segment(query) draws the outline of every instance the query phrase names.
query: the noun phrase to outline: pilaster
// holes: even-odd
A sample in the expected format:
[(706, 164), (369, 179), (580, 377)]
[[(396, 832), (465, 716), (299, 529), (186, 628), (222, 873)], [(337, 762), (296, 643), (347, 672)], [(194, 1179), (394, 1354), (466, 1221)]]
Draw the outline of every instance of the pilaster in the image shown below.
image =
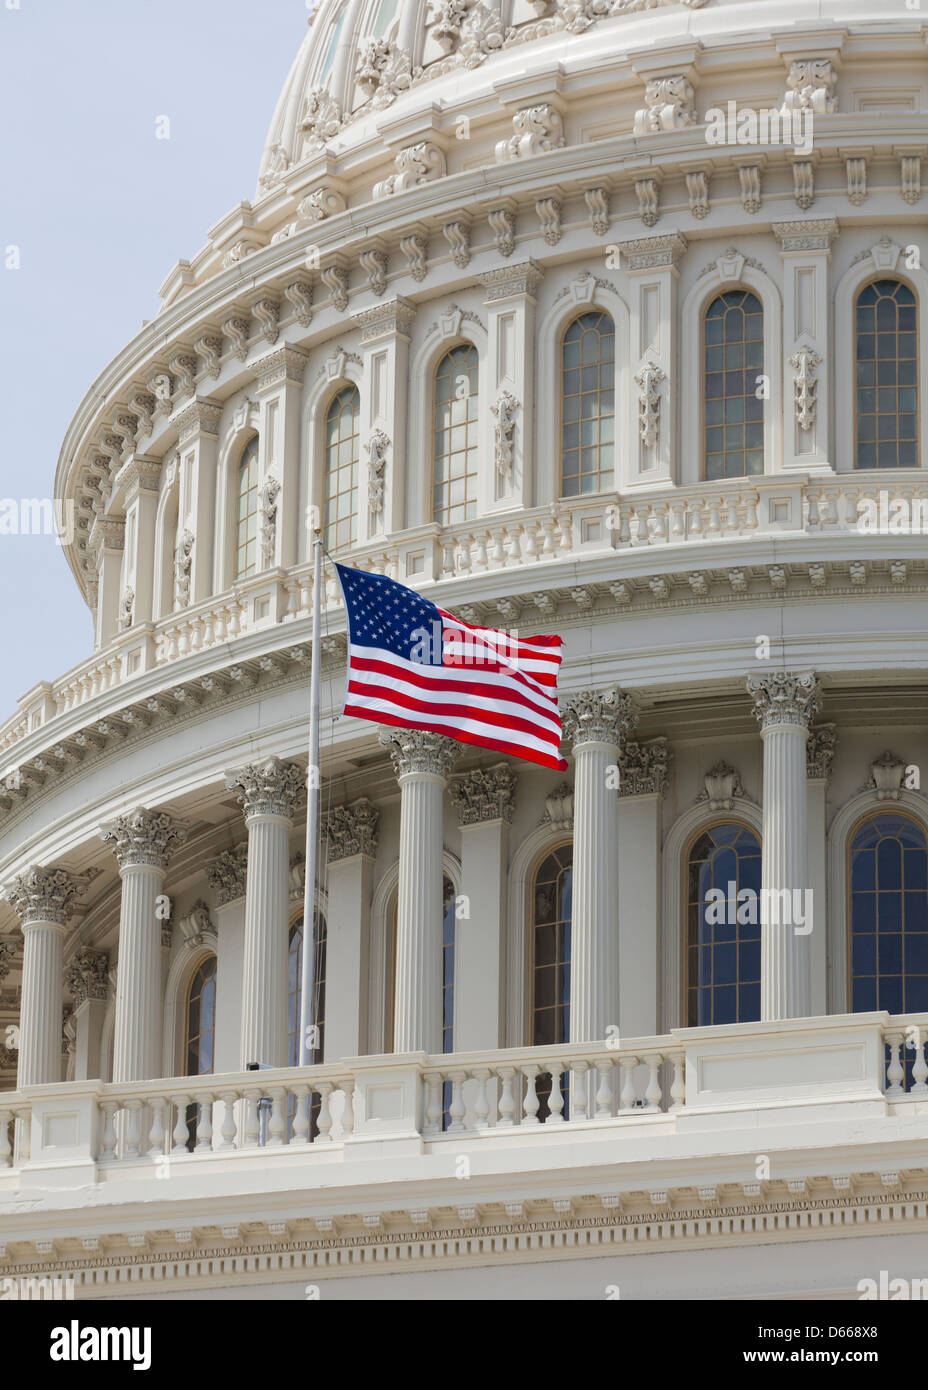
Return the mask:
[(368, 383), (368, 392), (362, 394), (362, 425), (359, 518), (359, 542), (400, 530), (406, 525), (405, 504), (408, 399), (409, 329), (415, 316), (415, 305), (405, 298), (398, 296), (353, 316), (360, 330), (364, 380)]
[(326, 1062), (364, 1054), (367, 1050), (367, 1034), (371, 907), (379, 811), (367, 798), (360, 798), (349, 806), (333, 808), (324, 819), (323, 835), (327, 848), (327, 914), (326, 983), (327, 997), (336, 1003), (325, 1023), (324, 1058)]
[(196, 603), (211, 595), (216, 504), (219, 424), (222, 406), (215, 401), (197, 398), (188, 404), (177, 417), (178, 449), (180, 457), (179, 534), (188, 529), (194, 538), (191, 560), (189, 602)]
[(65, 982), (73, 1002), (75, 1027), (75, 1080), (102, 1079), (104, 1062), (101, 1043), (103, 1023), (106, 1011), (109, 982), (109, 963), (107, 953), (84, 947), (77, 951), (65, 969)]
[(829, 386), (830, 340), (830, 285), (831, 244), (839, 232), (836, 218), (775, 222), (772, 229), (778, 240), (783, 264), (784, 303), (783, 308), (783, 468), (833, 472), (835, 467)]
[(301, 518), (300, 507), (302, 396), (307, 354), (299, 348), (283, 344), (256, 363), (257, 388), (256, 393), (259, 406), (259, 493), (261, 509), (258, 554), (258, 569), (292, 566), (298, 562)]
[(619, 1028), (622, 1036), (652, 1036), (658, 1032), (661, 900), (661, 803), (668, 786), (671, 752), (667, 739), (661, 738), (645, 743), (627, 742), (619, 756), (618, 857), (618, 904)]
[(534, 356), (536, 291), (544, 272), (534, 260), (495, 268), (479, 277), (485, 290), (488, 325), (488, 356), (485, 374), (490, 408), (490, 434), (488, 454), (492, 466), (485, 470), (478, 487), (477, 514), (531, 507), (534, 502), (533, 472), (534, 446)]
[(223, 1002), (216, 1019), (215, 1066), (216, 1071), (236, 1071), (240, 1066), (240, 1024), (244, 961), (247, 843), (243, 842), (232, 849), (225, 850), (206, 866), (207, 879), (216, 896), (215, 914), (218, 940), (217, 957), (217, 994)]
[(636, 421), (635, 442), (628, 456), (626, 477), (616, 480), (620, 491), (675, 481), (676, 473), (676, 413), (673, 405), (680, 389), (677, 378), (677, 262), (688, 247), (685, 238), (675, 231), (664, 235), (634, 239), (620, 243), (623, 264), (630, 280), (631, 304), (629, 393), (625, 408)]

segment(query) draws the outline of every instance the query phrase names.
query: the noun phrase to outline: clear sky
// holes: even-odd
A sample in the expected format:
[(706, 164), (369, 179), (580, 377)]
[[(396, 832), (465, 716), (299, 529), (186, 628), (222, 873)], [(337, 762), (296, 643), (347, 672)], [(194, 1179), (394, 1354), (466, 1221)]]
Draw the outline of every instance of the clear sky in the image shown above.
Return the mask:
[[(73, 412), (100, 370), (159, 308), (157, 289), (177, 259), (191, 257), (205, 242), (208, 229), (243, 198), (253, 198), (265, 135), (286, 74), (307, 29), (307, 0), (0, 0), (0, 384), (4, 445), (0, 452), (0, 498), (51, 497), (60, 445)], [(15, 700), (42, 679), (53, 680), (92, 653), (92, 623), (54, 537), (0, 535), (0, 724), (15, 711)], [(170, 118), (170, 139), (156, 139), (157, 118)]]

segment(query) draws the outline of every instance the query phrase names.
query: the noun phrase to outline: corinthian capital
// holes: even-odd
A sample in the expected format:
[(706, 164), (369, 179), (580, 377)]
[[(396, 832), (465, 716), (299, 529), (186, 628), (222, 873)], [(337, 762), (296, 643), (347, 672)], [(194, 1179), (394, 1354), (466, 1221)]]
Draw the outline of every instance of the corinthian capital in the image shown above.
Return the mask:
[(246, 820), (258, 815), (269, 815), (291, 818), (295, 809), (306, 796), (306, 774), (299, 765), (272, 757), (259, 763), (250, 764), (231, 774), (227, 779), (227, 788), (239, 790), (238, 800), (243, 807)]
[(108, 976), (109, 968), (106, 952), (83, 947), (76, 954), (65, 970), (65, 984), (72, 997), (75, 1009), (88, 1000), (103, 1000), (107, 998), (109, 980)]
[(376, 849), (379, 811), (368, 799), (362, 797), (349, 805), (333, 808), (324, 818), (324, 837), (327, 842), (329, 863), (334, 862), (360, 854), (372, 856)]
[(380, 730), (380, 745), (389, 749), (395, 773), (398, 778), (413, 774), (430, 774), (446, 778), (461, 752), (461, 745), (456, 741), (428, 731), (393, 728)]
[(563, 738), (574, 750), (585, 743), (602, 743), (620, 746), (637, 725), (637, 715), (631, 697), (615, 686), (602, 691), (581, 691), (564, 697), (561, 703)]
[(669, 782), (669, 770), (672, 757), (672, 751), (666, 738), (658, 738), (647, 743), (627, 742), (619, 756), (619, 797), (629, 797), (643, 795), (665, 795)]
[(138, 807), (101, 829), (101, 839), (113, 849), (120, 868), (147, 866), (164, 869), (175, 849), (187, 839), (187, 827), (166, 813)]
[(765, 675), (747, 677), (747, 689), (754, 702), (754, 712), (762, 731), (781, 725), (797, 725), (808, 730), (812, 720), (821, 708), (821, 693), (817, 675), (813, 672), (799, 674), (788, 672), (776, 672)]
[(450, 797), (458, 812), (460, 825), (464, 826), (502, 819), (511, 823), (514, 810), (514, 794), (517, 778), (507, 763), (501, 763), (486, 769), (477, 769), (455, 778), (450, 787)]
[(53, 923), (64, 927), (72, 915), (74, 900), (83, 894), (94, 875), (90, 873), (77, 874), (61, 868), (32, 865), (14, 879), (3, 891), (4, 898), (13, 905), (23, 927), (33, 923)]
[(807, 777), (813, 780), (827, 780), (830, 775), (837, 742), (837, 731), (834, 723), (822, 725), (810, 731), (806, 745)]
[(207, 865), (207, 878), (216, 895), (218, 906), (224, 906), (244, 896), (246, 889), (247, 855), (247, 843), (243, 842), (233, 849), (225, 850)]

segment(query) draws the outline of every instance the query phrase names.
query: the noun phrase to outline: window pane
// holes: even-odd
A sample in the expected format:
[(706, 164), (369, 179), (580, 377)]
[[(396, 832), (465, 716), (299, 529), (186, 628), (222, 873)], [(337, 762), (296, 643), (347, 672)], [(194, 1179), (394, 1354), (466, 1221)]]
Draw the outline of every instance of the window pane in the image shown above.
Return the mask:
[(360, 403), (358, 389), (352, 385), (340, 390), (330, 403), (326, 416), (325, 437), (326, 441), (323, 494), (324, 498), (324, 515), (323, 526), (326, 548), (333, 552), (351, 545), (357, 540), (358, 507), (355, 489), (359, 456)]
[(472, 344), (461, 344), (451, 349), (440, 361), (435, 373), (432, 441), (433, 475), (432, 512), (434, 520), (444, 526), (465, 521), (475, 514), (476, 500), (478, 434), (478, 353)]
[(579, 458), (568, 451), (576, 439), (562, 437), (561, 496), (591, 495), (612, 487), (613, 479), (612, 442), (614, 436), (614, 398), (615, 364), (614, 325), (609, 315), (600, 311), (588, 311), (574, 320), (565, 331), (562, 348), (561, 399), (562, 430), (581, 420), (581, 441), (585, 446)]
[[(703, 397), (704, 425), (703, 442), (704, 472), (707, 480), (763, 473), (763, 401), (756, 396), (757, 377), (763, 374), (763, 309), (756, 296), (745, 290), (733, 290), (717, 296), (707, 308), (704, 318), (703, 358)], [(737, 426), (726, 429), (723, 440), (717, 427), (723, 419), (731, 426), (745, 419), (753, 421), (750, 436)]]
[[(739, 823), (730, 821), (701, 833), (690, 850), (687, 867), (686, 946), (688, 1026), (754, 1021), (759, 1018), (760, 986), (760, 942), (759, 901), (755, 894), (760, 885), (761, 846), (753, 830)], [(753, 898), (738, 899), (743, 890), (753, 890)]]
[[(856, 405), (855, 415), (856, 425), (855, 468), (889, 468), (917, 466), (918, 427), (915, 383), (917, 379), (917, 317), (915, 297), (912, 291), (900, 281), (881, 279), (867, 286), (859, 293), (855, 315)], [(896, 391), (899, 384), (912, 389)]]

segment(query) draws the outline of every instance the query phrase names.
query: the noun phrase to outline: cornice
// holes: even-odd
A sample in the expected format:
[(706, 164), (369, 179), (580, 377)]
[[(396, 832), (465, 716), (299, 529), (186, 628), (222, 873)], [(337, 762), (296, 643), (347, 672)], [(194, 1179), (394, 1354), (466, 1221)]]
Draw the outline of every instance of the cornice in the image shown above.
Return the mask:
[[(619, 1247), (623, 1255), (816, 1240), (928, 1231), (928, 1193), (922, 1172), (882, 1184), (874, 1172), (806, 1177), (761, 1182), (568, 1195), (569, 1172), (564, 1171), (565, 1190), (486, 1201), (473, 1192), (457, 1206), (395, 1195), (386, 1211), (331, 1210), (306, 1217), (307, 1198), (276, 1197), (274, 1215), (252, 1220), (237, 1205), (228, 1221), (198, 1218), (196, 1198), (162, 1199), (158, 1228), (148, 1228), (124, 1214), (97, 1236), (89, 1221), (81, 1238), (51, 1234), (20, 1235), (8, 1224), (0, 1268), (4, 1276), (27, 1277), (55, 1272), (95, 1291), (108, 1283), (124, 1285), (126, 1269), (137, 1270), (133, 1288), (182, 1286), (193, 1279), (202, 1289), (204, 1262), (209, 1262), (209, 1282), (215, 1286), (242, 1281), (243, 1260), (248, 1260), (248, 1281), (268, 1282), (315, 1272), (329, 1277), (395, 1269), (402, 1250), (402, 1268), (431, 1269), (602, 1256)], [(107, 1217), (108, 1208), (100, 1204), (93, 1216)]]

